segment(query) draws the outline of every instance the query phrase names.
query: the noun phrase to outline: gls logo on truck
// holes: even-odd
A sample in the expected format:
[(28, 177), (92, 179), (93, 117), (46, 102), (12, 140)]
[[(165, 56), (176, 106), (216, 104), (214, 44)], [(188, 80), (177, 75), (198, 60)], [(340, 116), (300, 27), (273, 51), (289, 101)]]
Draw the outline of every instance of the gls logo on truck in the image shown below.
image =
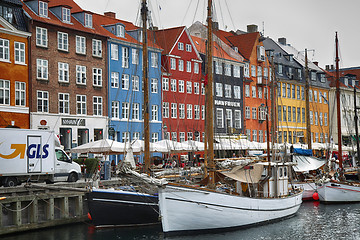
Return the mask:
[(12, 153), (8, 155), (4, 155), (0, 153), (0, 158), (8, 159), (12, 159), (15, 158), (20, 155), (20, 159), (24, 159), (25, 154), (25, 150), (26, 151), (27, 157), (31, 159), (34, 158), (47, 158), (49, 154), (48, 150), (49, 144), (45, 144), (42, 148), (42, 150), (43, 154), (41, 156), (41, 144), (33, 144), (29, 145), (27, 149), (26, 148), (26, 144), (11, 144), (11, 149), (14, 149), (13, 153)]

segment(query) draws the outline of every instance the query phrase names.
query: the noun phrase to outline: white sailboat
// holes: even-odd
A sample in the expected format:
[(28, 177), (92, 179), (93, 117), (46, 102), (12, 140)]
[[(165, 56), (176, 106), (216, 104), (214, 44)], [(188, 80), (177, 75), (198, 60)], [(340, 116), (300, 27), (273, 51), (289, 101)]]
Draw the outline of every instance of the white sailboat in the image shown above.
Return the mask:
[[(291, 190), (288, 187), (290, 163), (261, 162), (248, 165), (244, 167), (238, 167), (227, 173), (218, 173), (215, 169), (213, 143), (213, 122), (212, 73), (212, 1), (208, 0), (208, 58), (207, 63), (208, 83), (206, 87), (206, 155), (205, 159), (206, 163), (208, 186), (203, 188), (185, 185), (173, 184), (168, 184), (159, 188), (159, 205), (163, 230), (167, 234), (182, 232), (205, 231), (243, 227), (280, 219), (293, 215), (297, 212), (302, 202), (302, 192), (295, 189)], [(223, 183), (227, 182), (224, 188), (215, 185), (221, 178)]]
[(318, 184), (318, 191), (319, 197), (321, 202), (332, 203), (341, 203), (360, 202), (360, 182), (352, 182), (344, 181), (343, 170), (342, 144), (341, 129), (341, 120), (340, 116), (341, 112), (340, 103), (340, 90), (339, 67), (338, 42), (337, 32), (336, 34), (335, 40), (336, 46), (336, 60), (336, 89), (337, 111), (337, 117), (338, 139), (338, 155), (340, 175), (340, 181), (333, 180), (329, 179), (322, 179)]

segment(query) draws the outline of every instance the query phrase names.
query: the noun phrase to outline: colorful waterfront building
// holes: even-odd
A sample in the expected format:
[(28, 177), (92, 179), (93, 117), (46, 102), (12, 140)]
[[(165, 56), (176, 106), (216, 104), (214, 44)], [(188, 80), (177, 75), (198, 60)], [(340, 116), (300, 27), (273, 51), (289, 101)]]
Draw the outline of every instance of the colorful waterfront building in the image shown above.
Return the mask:
[[(243, 80), (244, 58), (238, 52), (238, 51), (226, 38), (234, 34), (218, 29), (217, 24), (215, 24), (213, 34), (213, 66), (214, 72), (213, 77), (214, 99), (214, 134), (217, 139), (226, 138), (239, 138), (240, 135), (244, 133), (243, 108)], [(200, 53), (204, 63), (206, 58), (206, 42), (207, 28), (199, 22), (195, 22), (189, 29), (194, 43)], [(202, 64), (203, 74), (205, 74), (205, 64)]]
[(197, 48), (197, 43), (193, 41), (186, 27), (182, 26), (168, 29), (157, 30), (153, 32), (156, 43), (164, 49), (162, 53), (161, 62), (163, 72), (162, 75), (162, 109), (164, 138), (182, 142), (189, 140), (203, 141), (204, 135), (204, 128), (205, 108), (204, 101), (205, 97), (203, 77), (201, 70), (202, 60)]
[(22, 2), (19, 0), (14, 0), (12, 1), (1, 1), (0, 4), (0, 85), (0, 128), (9, 127), (30, 128), (29, 107), (29, 54), (29, 40), (31, 35), (26, 25), (25, 16), (22, 7)]
[[(244, 90), (244, 126), (247, 139), (256, 142), (266, 142), (268, 133), (267, 129), (266, 118), (267, 113), (271, 106), (270, 89), (270, 81), (271, 69), (262, 41), (263, 39), (261, 35), (257, 30), (257, 25), (249, 25), (247, 34), (239, 31), (235, 32), (231, 32), (233, 36), (227, 36), (226, 38), (234, 49), (235, 48), (244, 58), (245, 63), (244, 70)], [(268, 125), (269, 129), (271, 129), (271, 118), (269, 118)]]
[[(301, 66), (301, 70), (290, 65), (283, 66), (281, 62), (278, 63), (276, 70), (280, 80), (281, 85), (278, 85), (278, 93), (280, 94), (278, 98), (278, 116), (282, 115), (281, 122), (279, 126), (279, 142), (290, 142), (290, 135), (292, 132), (293, 143), (298, 142), (307, 143), (307, 138), (306, 118), (306, 114), (309, 114), (310, 128), (312, 143), (325, 143), (329, 142), (329, 93), (330, 89), (329, 82), (326, 77), (325, 71), (318, 66), (317, 62), (313, 62), (309, 60), (307, 66), (308, 70), (309, 96), (309, 109), (306, 111), (305, 92), (306, 90), (305, 85), (306, 77), (305, 72), (306, 68), (305, 59), (305, 53), (297, 50), (291, 45), (286, 43), (286, 38), (279, 38), (278, 45), (287, 53), (283, 57), (297, 62)], [(317, 149), (322, 148), (315, 144), (312, 149)], [(299, 119), (299, 112), (298, 108), (301, 108), (301, 119)]]
[(107, 37), (102, 33), (106, 30), (93, 20), (93, 13), (83, 10), (72, 0), (25, 0), (23, 7), (29, 17), (29, 24), (32, 35), (30, 42), (30, 89), (29, 93), (30, 119), (30, 128), (53, 130), (60, 138), (61, 143), (66, 150), (93, 141), (108, 137), (106, 127), (108, 123), (107, 112)]
[[(113, 134), (110, 134), (113, 139), (120, 142), (132, 142), (137, 139), (142, 140), (144, 132), (143, 113), (144, 104), (143, 93), (143, 80), (142, 37), (142, 29), (129, 22), (117, 19), (114, 12), (107, 12), (104, 16), (96, 15), (95, 19), (106, 31), (108, 51), (107, 53), (108, 59), (108, 100), (109, 122), (108, 126)], [(161, 93), (161, 53), (162, 49), (156, 45), (151, 37), (148, 37), (148, 70), (149, 87), (150, 138), (151, 142), (155, 142), (162, 139)], [(142, 158), (138, 159), (141, 163)]]

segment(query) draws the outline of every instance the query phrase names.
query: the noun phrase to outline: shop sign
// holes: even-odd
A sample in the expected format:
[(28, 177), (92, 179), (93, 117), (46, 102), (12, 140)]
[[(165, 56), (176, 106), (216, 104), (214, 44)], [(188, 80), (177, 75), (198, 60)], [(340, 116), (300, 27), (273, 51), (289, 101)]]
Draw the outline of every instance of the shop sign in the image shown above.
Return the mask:
[(62, 118), (61, 121), (62, 121), (62, 125), (75, 126), (85, 126), (85, 119), (81, 119), (69, 118)]

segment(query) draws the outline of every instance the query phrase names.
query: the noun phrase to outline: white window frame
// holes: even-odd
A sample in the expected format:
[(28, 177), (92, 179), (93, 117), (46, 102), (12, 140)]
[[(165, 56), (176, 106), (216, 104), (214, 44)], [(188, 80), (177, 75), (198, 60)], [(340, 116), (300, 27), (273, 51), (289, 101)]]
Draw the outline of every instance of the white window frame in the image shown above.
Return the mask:
[(46, 28), (36, 27), (36, 46), (45, 47), (49, 46), (48, 45), (48, 30)]
[(221, 108), (216, 108), (216, 124), (217, 128), (224, 128), (224, 118), (223, 109)]
[(234, 110), (234, 126), (236, 129), (240, 129), (241, 127), (241, 110)]
[(178, 70), (180, 71), (184, 71), (184, 60), (179, 59), (178, 62), (179, 63)]
[(169, 118), (169, 102), (163, 102), (163, 118)]
[(194, 94), (195, 94), (199, 95), (200, 93), (200, 84), (198, 82), (194, 82)]
[(138, 103), (133, 103), (132, 106), (132, 119), (135, 120), (139, 120), (140, 118), (140, 104)]
[(234, 86), (234, 99), (241, 99), (241, 87), (239, 86)]
[(116, 26), (116, 36), (124, 38), (125, 36), (125, 27), (123, 25), (119, 24)]
[(87, 112), (86, 107), (86, 95), (76, 95), (76, 111), (77, 115), (86, 115)]
[(153, 143), (158, 141), (159, 137), (159, 133), (155, 132), (151, 134), (151, 142), (153, 142)]
[(93, 22), (92, 15), (87, 13), (85, 13), (84, 16), (84, 26), (88, 28), (92, 28), (93, 26)]
[(216, 83), (215, 86), (216, 84), (215, 95), (218, 97), (223, 97), (223, 87), (222, 83)]
[(122, 74), (121, 83), (121, 88), (124, 90), (128, 90), (129, 88), (129, 75), (127, 74)]
[(69, 8), (62, 7), (62, 21), (66, 23), (70, 23), (71, 21), (71, 13)]
[(6, 39), (1, 39), (0, 37), (0, 61), (9, 62), (10, 62), (10, 41)]
[(185, 119), (185, 104), (179, 104), (179, 119)]
[(179, 140), (180, 142), (184, 142), (185, 140), (185, 132), (179, 132)]
[(195, 120), (199, 120), (200, 118), (200, 105), (194, 105), (194, 118)]
[(225, 75), (227, 76), (231, 76), (231, 64), (229, 63), (225, 63), (224, 70)]
[(177, 118), (177, 104), (175, 103), (171, 103), (171, 118)]
[(63, 32), (57, 32), (58, 48), (58, 50), (64, 51), (68, 52), (69, 46), (68, 34)]
[(10, 81), (8, 80), (4, 80), (0, 79), (0, 105), (10, 105)]
[(192, 47), (191, 44), (186, 44), (186, 50), (187, 52), (191, 52), (192, 51)]
[(68, 63), (58, 62), (58, 81), (61, 82), (65, 83), (69, 83), (69, 65)]
[(239, 65), (233, 65), (233, 76), (236, 78), (240, 78), (241, 75), (240, 70), (241, 72), (240, 67)]
[(172, 70), (176, 70), (176, 59), (174, 58), (170, 58), (170, 69)]
[(184, 93), (184, 86), (185, 82), (182, 80), (178, 80), (178, 85), (179, 83), (178, 89), (179, 87), (179, 93)]
[(93, 56), (98, 57), (102, 57), (102, 42), (101, 40), (93, 39), (92, 40), (92, 52)]
[(76, 36), (76, 53), (79, 54), (86, 54), (86, 38), (82, 36)]
[(117, 72), (111, 72), (111, 88), (119, 88), (119, 73)]
[(140, 87), (140, 85), (139, 76), (135, 75), (132, 75), (132, 91), (139, 91)]
[(26, 57), (25, 48), (25, 43), (15, 41), (14, 44), (15, 60), (15, 64), (20, 64), (24, 65), (26, 64), (25, 55)]
[(199, 73), (199, 63), (195, 62), (194, 65), (194, 73), (197, 74)]
[(110, 116), (114, 119), (119, 119), (119, 101), (112, 101), (112, 106), (111, 110), (112, 110), (111, 112), (112, 116)]
[(191, 73), (191, 61), (187, 61), (186, 72)]
[(169, 78), (163, 78), (162, 81), (162, 90), (165, 91), (169, 91)]
[(121, 119), (126, 120), (128, 120), (130, 116), (130, 103), (128, 102), (122, 102), (121, 115)]
[(224, 89), (224, 96), (227, 98), (231, 98), (232, 96), (232, 90), (231, 85), (227, 84), (225, 84)]
[(176, 79), (171, 79), (170, 88), (171, 92), (176, 92), (177, 90), (177, 83)]
[(245, 85), (245, 97), (250, 97), (250, 85)]
[[(42, 91), (38, 90), (37, 93), (37, 112), (46, 113), (50, 112), (49, 111), (49, 92), (47, 91)], [(0, 103), (1, 105), (1, 101)]]
[(186, 84), (186, 92), (189, 94), (193, 93), (192, 92), (192, 82), (191, 81), (187, 81)]
[(129, 48), (127, 47), (122, 47), (122, 67), (125, 68), (129, 68)]
[(132, 64), (137, 65), (139, 64), (139, 49), (137, 49), (133, 48), (132, 51)]
[(184, 44), (182, 42), (178, 42), (178, 50), (184, 50)]
[(46, 80), (48, 80), (48, 60), (42, 59), (37, 59), (37, 79)]
[(93, 86), (100, 87), (102, 87), (102, 69), (100, 68), (93, 68)]
[(59, 101), (58, 110), (59, 114), (70, 114), (69, 108), (70, 104), (70, 97), (69, 93), (58, 93), (58, 103)]
[(101, 96), (93, 96), (93, 115), (96, 116), (102, 116), (103, 114), (103, 110), (102, 105), (103, 107), (103, 101)]
[(119, 55), (118, 50), (118, 45), (114, 44), (111, 44), (111, 60), (118, 60)]
[(187, 119), (193, 119), (193, 111), (192, 104), (187, 104), (186, 109), (186, 113)]
[(156, 68), (158, 68), (158, 53), (152, 52), (151, 53), (151, 67)]
[(151, 81), (151, 93), (158, 93), (158, 79), (152, 78)]
[(158, 105), (152, 105), (151, 108), (151, 120), (153, 121), (157, 121), (159, 120), (158, 115)]
[(26, 83), (24, 82), (15, 81), (15, 106), (21, 106), (25, 107), (26, 105)]
[(86, 73), (87, 69), (86, 71), (86, 66), (76, 65), (76, 84), (82, 85), (86, 85)]
[(48, 17), (48, 4), (47, 2), (39, 1), (39, 16), (44, 17)]

